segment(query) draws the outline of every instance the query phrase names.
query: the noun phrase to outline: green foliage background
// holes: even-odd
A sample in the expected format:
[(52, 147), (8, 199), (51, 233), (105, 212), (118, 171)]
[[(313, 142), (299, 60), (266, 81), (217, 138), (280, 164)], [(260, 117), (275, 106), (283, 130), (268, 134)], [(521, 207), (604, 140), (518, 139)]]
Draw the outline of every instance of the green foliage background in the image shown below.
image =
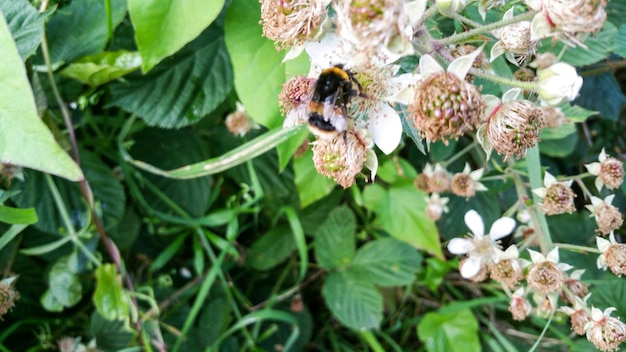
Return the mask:
[[(547, 323), (537, 317), (524, 326), (510, 319), (507, 297), (488, 283), (480, 288), (459, 279), (456, 260), (442, 251), (442, 242), (467, 233), (462, 220), (466, 210), (477, 209), (489, 225), (516, 200), (510, 182), (485, 182), (490, 190), (468, 200), (451, 196), (450, 211), (437, 225), (425, 215), (426, 195), (413, 186), (413, 180), (428, 161), (447, 159), (470, 144), (465, 138), (446, 146), (435, 142), (424, 156), (408, 137), (399, 152), (381, 158), (378, 180), (373, 185), (362, 182), (343, 192), (314, 171), (310, 152), (291, 158), (308, 133), (301, 129), (283, 130), (277, 95), (288, 76), (309, 70), (305, 58), (281, 65), (283, 55), (262, 34), (257, 0), (208, 1), (204, 0), (56, 0), (39, 12), (42, 1), (0, 0), (0, 161), (25, 167), (14, 179), (0, 179), (0, 278), (19, 275), (15, 286), (22, 297), (0, 323), (0, 351), (53, 350), (61, 337), (80, 337), (85, 344), (93, 339), (100, 351), (170, 350), (175, 351), (301, 350), (450, 351), (527, 351)], [(572, 123), (542, 135), (542, 165), (564, 174), (581, 172), (584, 163), (595, 161), (602, 146), (621, 156), (625, 149), (623, 109), (624, 71), (599, 70), (610, 64), (623, 67), (626, 1), (611, 1), (609, 21), (602, 32), (587, 41), (590, 50), (569, 49), (563, 60), (579, 67), (585, 80), (577, 105), (566, 112)], [(624, 281), (595, 269), (595, 257), (585, 253), (566, 253), (561, 255), (575, 266), (589, 269), (585, 275), (594, 285), (591, 301), (599, 306), (615, 306), (626, 315)], [(593, 220), (583, 213), (549, 218), (555, 241), (592, 245)], [(590, 344), (572, 337), (562, 315), (547, 330), (545, 350), (586, 351)], [(239, 100), (261, 128), (244, 137), (233, 137), (224, 126), (225, 115), (234, 111)], [(476, 150), (448, 166), (460, 172), (465, 162), (478, 163), (484, 156)], [(500, 74), (511, 75), (510, 68), (499, 58), (492, 67)], [(492, 175), (508, 165), (496, 157), (490, 161)], [(501, 93), (503, 88), (484, 82), (483, 93)], [(73, 133), (81, 163), (71, 160)], [(561, 52), (564, 46), (545, 43), (546, 50)], [(614, 203), (624, 209), (623, 187)], [(442, 32), (451, 23), (441, 20)], [(525, 159), (513, 167), (524, 169)]]

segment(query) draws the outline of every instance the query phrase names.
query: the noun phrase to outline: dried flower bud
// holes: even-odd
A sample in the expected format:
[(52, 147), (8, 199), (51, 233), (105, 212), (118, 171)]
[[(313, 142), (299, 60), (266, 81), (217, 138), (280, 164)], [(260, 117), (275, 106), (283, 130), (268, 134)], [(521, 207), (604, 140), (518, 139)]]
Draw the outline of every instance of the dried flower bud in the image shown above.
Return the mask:
[(450, 186), (450, 177), (446, 170), (442, 168), (440, 170), (435, 169), (434, 173), (429, 179), (428, 185), (430, 192), (441, 193), (449, 190)]
[(623, 182), (624, 175), (624, 171), (622, 162), (612, 157), (608, 157), (605, 161), (601, 163), (600, 172), (598, 176), (604, 184), (608, 189), (614, 189), (620, 187)]
[(597, 176), (595, 183), (597, 190), (601, 191), (603, 186), (605, 186), (609, 189), (614, 189), (619, 187), (623, 183), (624, 175), (624, 171), (622, 162), (606, 154), (604, 147), (599, 156), (599, 161), (584, 165), (591, 174)]
[(236, 136), (243, 136), (249, 132), (251, 128), (259, 128), (258, 124), (250, 118), (244, 106), (240, 102), (236, 102), (236, 111), (229, 114), (226, 118), (225, 123), (227, 128), (229, 132)]
[(366, 162), (367, 148), (371, 143), (364, 141), (368, 139), (366, 130), (349, 130), (344, 133), (340, 133), (331, 138), (321, 138), (314, 142), (313, 151), (313, 158), (315, 167), (319, 173), (332, 179), (344, 188), (350, 187), (354, 182), (356, 177), (361, 171)]
[(606, 16), (605, 8), (608, 2), (607, 0), (543, 0), (543, 11), (550, 21), (558, 30), (574, 34), (579, 33), (593, 33), (599, 31), (603, 26)]
[(602, 351), (612, 351), (617, 350), (622, 341), (626, 338), (626, 325), (618, 319), (610, 316), (610, 314), (616, 309), (611, 307), (602, 312), (600, 309), (592, 308), (591, 321), (587, 323), (585, 328), (587, 338), (594, 346)]
[(418, 175), (414, 181), (414, 186), (415, 184), (416, 188), (427, 193), (431, 193), (429, 186), (430, 180), (430, 176), (423, 172)]
[(536, 292), (545, 294), (560, 291), (565, 281), (565, 275), (556, 262), (549, 260), (541, 260), (537, 261), (533, 260), (533, 263), (530, 267), (526, 279), (529, 286)]
[(541, 70), (551, 66), (557, 62), (557, 58), (556, 57), (553, 53), (549, 52), (544, 52), (546, 53), (539, 53), (536, 55), (534, 60), (529, 65), (529, 66), (539, 70)]
[(428, 217), (435, 221), (439, 220), (442, 214), (449, 211), (447, 205), (449, 198), (444, 197), (440, 197), (438, 193), (433, 193), (430, 197), (426, 198), (427, 205), (425, 210)]
[(274, 41), (277, 49), (301, 45), (307, 40), (316, 36), (324, 19), (326, 18), (326, 7), (323, 1), (319, 0), (261, 0), (261, 23), (263, 27), (263, 35), (268, 38)]
[(543, 114), (542, 116), (544, 124), (544, 127), (551, 128), (557, 128), (561, 127), (564, 122), (566, 122), (565, 116), (562, 112), (560, 108), (556, 107), (548, 106), (542, 106), (540, 108)]
[[(537, 42), (536, 40), (531, 40), (531, 21), (521, 21), (509, 25), (494, 31), (494, 35), (500, 40), (492, 47), (491, 54), (491, 61), (506, 52), (506, 57), (508, 61), (518, 66), (523, 63), (526, 57), (535, 53)], [(503, 19), (506, 20), (513, 17), (513, 7), (504, 15)]]
[(570, 322), (573, 331), (577, 334), (581, 336), (585, 334), (585, 328), (586, 324), (590, 322), (591, 318), (589, 314), (583, 309), (577, 309), (574, 313), (570, 315)]
[(619, 277), (626, 274), (626, 244), (614, 244), (609, 247), (604, 254), (605, 258), (605, 262), (612, 272)]
[(513, 101), (504, 102), (494, 111), (488, 119), (485, 132), (486, 137), (493, 149), (505, 159), (512, 156), (519, 158), (525, 156), (527, 149), (535, 146), (539, 140), (539, 136), (543, 123), (541, 110), (536, 107), (533, 103), (525, 100), (511, 100)]
[(592, 203), (591, 205), (586, 205), (586, 208), (590, 210), (591, 214), (594, 218), (598, 227), (597, 231), (603, 235), (607, 235), (622, 226), (623, 222), (622, 214), (616, 207), (611, 204), (614, 197), (614, 195), (610, 195), (603, 200), (593, 196), (591, 197)]
[(13, 286), (13, 282), (15, 281), (16, 277), (13, 277), (1, 280), (0, 282), (0, 321), (4, 315), (11, 310), (15, 303), (20, 297), (19, 293), (15, 289)]
[(492, 263), (490, 266), (490, 275), (493, 280), (501, 284), (510, 288), (514, 288), (524, 277), (520, 263), (517, 259), (504, 259), (496, 263)]
[[(394, 39), (400, 38), (402, 42), (409, 43), (410, 39), (407, 34), (407, 28), (411, 28), (408, 14), (403, 1), (395, 0), (335, 0), (333, 4), (333, 8), (336, 12), (337, 31), (340, 36), (359, 46), (364, 51), (375, 49), (381, 46), (388, 47)], [(409, 33), (413, 32), (409, 29)]]
[(557, 182), (555, 178), (549, 172), (545, 172), (544, 183), (545, 187), (533, 190), (533, 192), (540, 196), (543, 199), (539, 209), (546, 215), (553, 215), (567, 213), (571, 213), (575, 211), (574, 200), (576, 196), (570, 187), (572, 181), (566, 182)]
[(588, 293), (588, 288), (589, 284), (583, 283), (580, 279), (584, 270), (575, 270), (564, 282), (565, 287), (567, 287), (567, 292), (563, 291), (560, 293), (560, 297), (563, 302), (574, 305), (576, 297), (580, 299), (584, 299)]
[(511, 313), (514, 320), (521, 321), (526, 319), (530, 314), (532, 310), (532, 307), (528, 300), (522, 297), (523, 296), (513, 295), (509, 306), (509, 310)]
[(457, 138), (467, 132), (474, 130), (480, 122), (480, 118), (485, 108), (485, 104), (477, 88), (471, 84), (459, 78), (451, 72), (440, 72), (430, 75), (420, 82), (415, 90), (415, 96), (408, 108), (413, 115), (413, 122), (415, 126), (429, 142), (441, 140), (447, 145), (449, 137)]

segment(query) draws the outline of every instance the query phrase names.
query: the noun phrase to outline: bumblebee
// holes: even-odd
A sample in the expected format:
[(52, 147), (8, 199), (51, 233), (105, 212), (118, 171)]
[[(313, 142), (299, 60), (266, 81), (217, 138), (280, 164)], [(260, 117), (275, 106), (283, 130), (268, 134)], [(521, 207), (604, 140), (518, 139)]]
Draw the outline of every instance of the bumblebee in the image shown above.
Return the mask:
[(308, 121), (309, 127), (313, 134), (319, 137), (331, 137), (341, 132), (345, 132), (348, 128), (350, 118), (346, 108), (351, 98), (356, 96), (367, 97), (361, 92), (362, 88), (360, 84), (356, 79), (353, 72), (343, 68), (343, 65), (339, 64), (334, 66), (323, 70), (317, 80), (312, 96), (308, 105)]

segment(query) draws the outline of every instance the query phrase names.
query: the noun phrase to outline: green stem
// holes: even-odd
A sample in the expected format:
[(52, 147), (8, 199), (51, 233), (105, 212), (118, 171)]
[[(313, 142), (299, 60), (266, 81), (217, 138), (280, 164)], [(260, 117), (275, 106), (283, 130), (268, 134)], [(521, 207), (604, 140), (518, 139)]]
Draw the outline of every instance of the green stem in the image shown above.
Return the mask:
[(540, 343), (542, 338), (543, 338), (549, 327), (556, 311), (556, 309), (557, 308), (553, 309), (551, 314), (542, 332), (537, 339), (537, 340), (530, 350), (528, 351), (531, 352), (532, 352), (536, 350)]
[(457, 13), (452, 13), (454, 14), (450, 14), (450, 17), (460, 22), (468, 25), (472, 27), (477, 28), (481, 26), (481, 24), (473, 21), (470, 19)]
[(477, 142), (472, 142), (467, 146), (451, 157), (444, 162), (439, 163), (445, 168), (446, 167), (458, 159), (466, 153), (470, 151), (475, 147), (476, 147)]
[(482, 70), (478, 69), (470, 68), (469, 73), (477, 77), (500, 84), (505, 85), (511, 87), (519, 88), (526, 91), (538, 91), (538, 86), (537, 82), (528, 82), (511, 79), (503, 77), (496, 75), (489, 74)]
[[(534, 228), (538, 236), (541, 250), (543, 254), (548, 253), (553, 247), (552, 241), (546, 219), (545, 215), (539, 210), (538, 205), (541, 201), (541, 198), (532, 191), (534, 206), (530, 211), (532, 219), (535, 225)], [(527, 168), (531, 189), (535, 189), (543, 187), (543, 182), (541, 176), (541, 167), (539, 149), (537, 145), (535, 147), (528, 149), (526, 154)]]
[(509, 19), (496, 22), (477, 28), (445, 38), (439, 41), (441, 45), (449, 45), (463, 43), (474, 38), (486, 34), (490, 34), (494, 30), (518, 22), (531, 20), (535, 14), (534, 12), (528, 12)]
[(559, 249), (565, 249), (573, 252), (584, 253), (588, 252), (602, 254), (602, 251), (597, 248), (590, 247), (584, 246), (576, 245), (565, 243), (554, 243), (554, 246), (559, 247)]
[(363, 331), (359, 332), (360, 336), (365, 340), (371, 349), (375, 352), (384, 352), (385, 350), (377, 339), (376, 337), (371, 330), (366, 330), (368, 331)]
[(49, 189), (52, 194), (56, 207), (60, 214), (60, 215), (68, 234), (72, 240), (73, 243), (80, 249), (83, 254), (97, 266), (101, 265), (100, 261), (96, 258), (90, 250), (84, 246), (74, 229), (65, 205), (58, 189), (52, 178), (49, 174), (45, 174), (45, 176)]

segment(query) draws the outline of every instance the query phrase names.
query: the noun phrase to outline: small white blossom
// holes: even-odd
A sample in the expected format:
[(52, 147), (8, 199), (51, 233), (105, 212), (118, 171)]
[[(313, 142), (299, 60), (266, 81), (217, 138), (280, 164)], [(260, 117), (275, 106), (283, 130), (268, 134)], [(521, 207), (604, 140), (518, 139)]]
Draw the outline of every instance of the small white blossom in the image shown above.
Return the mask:
[(463, 264), (460, 269), (461, 276), (465, 278), (470, 278), (474, 276), (486, 265), (492, 263), (496, 260), (498, 241), (512, 232), (515, 226), (515, 220), (508, 217), (502, 217), (494, 222), (488, 234), (484, 234), (484, 224), (482, 219), (478, 213), (474, 210), (470, 210), (465, 215), (464, 219), (466, 224), (470, 229), (472, 234), (469, 238), (455, 238), (450, 241), (447, 248), (451, 253), (459, 255), (463, 254), (467, 254), (468, 258)]

